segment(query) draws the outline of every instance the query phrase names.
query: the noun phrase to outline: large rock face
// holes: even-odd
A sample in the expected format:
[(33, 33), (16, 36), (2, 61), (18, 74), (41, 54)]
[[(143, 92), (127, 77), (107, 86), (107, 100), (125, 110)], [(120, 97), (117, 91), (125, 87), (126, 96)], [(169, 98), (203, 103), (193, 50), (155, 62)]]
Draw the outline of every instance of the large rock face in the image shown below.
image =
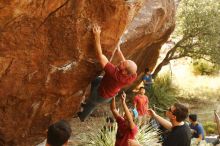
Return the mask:
[(102, 28), (101, 41), (104, 53), (110, 58), (119, 39), (122, 35), (122, 50), (127, 58), (134, 60), (139, 65), (139, 74), (145, 66), (154, 67), (158, 57), (160, 47), (168, 38), (174, 27), (175, 4), (173, 0), (66, 0), (24, 0), (20, 1), (14, 0), (0, 0), (0, 119), (0, 145), (13, 146), (29, 146), (33, 145), (41, 139), (45, 132), (49, 124), (59, 119), (71, 117), (78, 109), (83, 91), (92, 79), (100, 73), (101, 69), (95, 57), (91, 28), (93, 23), (99, 24)]

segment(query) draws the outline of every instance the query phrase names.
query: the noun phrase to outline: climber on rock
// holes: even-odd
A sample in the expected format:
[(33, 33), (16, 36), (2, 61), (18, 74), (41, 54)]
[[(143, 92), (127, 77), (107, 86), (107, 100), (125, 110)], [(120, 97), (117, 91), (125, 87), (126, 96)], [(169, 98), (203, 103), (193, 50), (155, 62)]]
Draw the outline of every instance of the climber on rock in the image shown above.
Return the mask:
[(135, 62), (131, 60), (126, 60), (121, 51), (119, 45), (117, 45), (116, 52), (117, 53), (120, 60), (120, 63), (116, 66), (109, 62), (109, 61), (106, 56), (102, 53), (102, 50), (100, 40), (100, 36), (101, 30), (99, 26), (98, 25), (94, 25), (93, 29), (93, 33), (95, 40), (95, 46), (97, 58), (98, 60), (105, 72), (105, 75), (102, 77), (100, 76), (95, 79), (91, 84), (91, 92), (86, 104), (82, 104), (83, 110), (83, 111), (78, 113), (78, 115), (81, 121), (84, 121), (94, 110), (97, 105), (102, 103), (106, 103), (110, 102), (113, 97), (115, 97), (122, 87), (123, 87), (130, 84), (135, 80), (137, 76), (136, 72), (137, 70), (137, 66)]

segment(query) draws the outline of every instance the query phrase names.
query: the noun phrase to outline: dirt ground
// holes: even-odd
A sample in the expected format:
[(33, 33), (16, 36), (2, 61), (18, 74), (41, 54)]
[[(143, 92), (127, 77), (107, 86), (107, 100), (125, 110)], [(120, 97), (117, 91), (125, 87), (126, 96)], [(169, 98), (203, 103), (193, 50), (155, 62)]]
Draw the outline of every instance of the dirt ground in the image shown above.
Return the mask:
[[(97, 109), (89, 118), (84, 121), (86, 122), (81, 122), (77, 116), (75, 115), (67, 122), (69, 122), (71, 126), (72, 132), (71, 136), (69, 140), (68, 146), (86, 146), (86, 144), (84, 142), (86, 139), (85, 135), (91, 132), (95, 132), (94, 133), (100, 128), (100, 130), (103, 126), (105, 122), (105, 118), (108, 116), (112, 116), (109, 107), (109, 105), (101, 105), (101, 106), (97, 108)], [(39, 146), (45, 146), (45, 142), (46, 144), (45, 140), (43, 143), (36, 145)]]
[(77, 118), (73, 118), (70, 122), (72, 130), (72, 137), (71, 135), (69, 146), (85, 146), (85, 143), (80, 139), (85, 138), (85, 135), (90, 132), (97, 132), (95, 131), (104, 125), (101, 125), (105, 122), (103, 122), (104, 118), (102, 117), (91, 117), (84, 122), (79, 122), (81, 121)]
[[(103, 126), (102, 124), (104, 123), (104, 118), (102, 117), (91, 117), (84, 122), (79, 122), (81, 121), (77, 118), (72, 118), (69, 122), (71, 126), (72, 131), (71, 138), (69, 140), (68, 146), (86, 146), (86, 145), (82, 139), (85, 139), (85, 135), (90, 132), (94, 132), (99, 128)], [(45, 140), (44, 142), (36, 146), (45, 146), (45, 142), (46, 144)]]
[(199, 122), (214, 121), (214, 111), (215, 109), (220, 116), (220, 99), (215, 99), (217, 100), (211, 99), (202, 100), (198, 99), (189, 99), (187, 100), (181, 99), (181, 102), (188, 104), (189, 108), (189, 112), (192, 113), (194, 113), (198, 115), (198, 120)]

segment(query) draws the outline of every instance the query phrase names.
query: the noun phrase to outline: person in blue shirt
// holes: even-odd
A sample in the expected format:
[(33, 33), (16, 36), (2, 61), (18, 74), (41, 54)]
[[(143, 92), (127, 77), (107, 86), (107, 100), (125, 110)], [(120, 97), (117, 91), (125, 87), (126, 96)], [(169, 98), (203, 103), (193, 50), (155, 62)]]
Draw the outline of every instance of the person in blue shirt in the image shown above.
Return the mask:
[(190, 125), (189, 125), (191, 129), (192, 134), (192, 138), (196, 138), (197, 139), (197, 143), (199, 143), (201, 141), (205, 139), (205, 133), (203, 127), (200, 123), (198, 123), (197, 119), (197, 115), (195, 114), (190, 114), (189, 117)]
[(150, 68), (145, 68), (145, 73), (142, 79), (142, 80), (144, 84), (145, 89), (148, 91), (151, 89), (153, 83), (152, 79), (152, 75), (149, 69)]

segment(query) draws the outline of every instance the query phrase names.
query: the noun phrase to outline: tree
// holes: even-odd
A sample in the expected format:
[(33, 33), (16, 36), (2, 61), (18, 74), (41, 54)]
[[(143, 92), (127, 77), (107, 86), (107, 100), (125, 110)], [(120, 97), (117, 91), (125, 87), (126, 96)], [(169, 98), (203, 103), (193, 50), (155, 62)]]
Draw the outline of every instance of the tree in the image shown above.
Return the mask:
[(184, 57), (189, 57), (199, 59), (204, 59), (216, 64), (220, 65), (220, 15), (219, 17), (220, 9), (220, 0), (182, 0), (179, 4), (177, 15), (176, 27), (171, 39), (174, 44), (168, 52), (163, 60), (156, 68), (153, 74), (154, 78), (156, 76), (163, 66), (168, 64), (171, 60), (178, 59)]

